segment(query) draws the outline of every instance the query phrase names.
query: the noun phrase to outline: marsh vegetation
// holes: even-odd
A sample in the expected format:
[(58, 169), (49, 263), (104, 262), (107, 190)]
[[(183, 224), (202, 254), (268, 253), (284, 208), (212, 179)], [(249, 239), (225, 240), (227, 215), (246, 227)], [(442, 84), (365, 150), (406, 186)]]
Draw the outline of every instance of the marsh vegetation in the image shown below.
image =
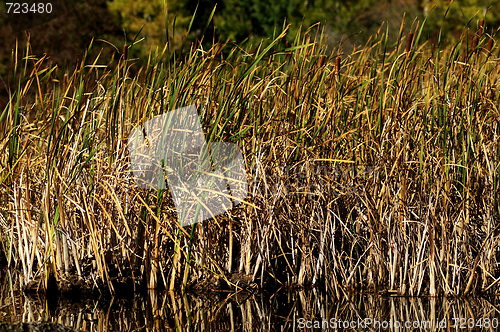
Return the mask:
[[(400, 35), (396, 44), (390, 44), (383, 29), (362, 48), (343, 55), (341, 47), (328, 51), (320, 26), (298, 33), (293, 44), (285, 43), (286, 29), (269, 42), (244, 49), (219, 42), (205, 50), (198, 42), (175, 54), (167, 47), (152, 52), (147, 65), (138, 69), (138, 75), (128, 75), (134, 60), (123, 55), (115, 68), (97, 64), (101, 60), (84, 58), (72, 74), (44, 64), (46, 59), (31, 54), (29, 44), (14, 50), (12, 80), (17, 85), (0, 117), (0, 243), (6, 264), (23, 272), (23, 284), (40, 289), (60, 289), (69, 282), (72, 290), (92, 289), (112, 293), (122, 289), (153, 288), (207, 290), (268, 290), (282, 288), (318, 288), (335, 298), (357, 290), (406, 295), (456, 295), (498, 292), (500, 276), (499, 188), (499, 54), (493, 37), (481, 26), (475, 34), (465, 31), (458, 44), (444, 49), (421, 39), (422, 24), (415, 24), (410, 35)], [(157, 115), (195, 103), (208, 141), (236, 142), (244, 154), (250, 188), (244, 203), (222, 215), (188, 227), (180, 227), (169, 191), (139, 188), (131, 175), (127, 139), (132, 129)]]

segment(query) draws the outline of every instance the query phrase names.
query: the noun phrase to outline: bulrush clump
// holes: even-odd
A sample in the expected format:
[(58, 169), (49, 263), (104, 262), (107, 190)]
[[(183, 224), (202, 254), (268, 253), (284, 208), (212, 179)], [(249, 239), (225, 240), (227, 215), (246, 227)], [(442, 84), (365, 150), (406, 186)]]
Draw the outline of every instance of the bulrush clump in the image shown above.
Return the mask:
[[(466, 293), (497, 294), (500, 290), (500, 235), (499, 228), (500, 148), (498, 142), (497, 83), (500, 77), (499, 58), (471, 59), (459, 43), (437, 49), (408, 33), (404, 57), (400, 47), (392, 47), (383, 33), (350, 55), (338, 48), (328, 49), (325, 35), (312, 29), (296, 37), (295, 47), (284, 41), (286, 30), (257, 50), (255, 45), (244, 48), (218, 42), (200, 52), (196, 45), (176, 56), (153, 50), (148, 64), (131, 77), (121, 63), (112, 68), (91, 65), (99, 59), (85, 59), (71, 72), (58, 68), (42, 69), (43, 62), (30, 55), (31, 48), (13, 53), (20, 88), (12, 92), (10, 108), (3, 112), (0, 130), (0, 240), (6, 263), (22, 271), (26, 281), (54, 274), (58, 285), (71, 277), (86, 280), (79, 284), (107, 289), (111, 292), (144, 288), (269, 291), (283, 287), (319, 287), (335, 298), (353, 291), (365, 290), (404, 295), (462, 295)], [(196, 104), (205, 135), (212, 141), (237, 143), (243, 152), (248, 182), (248, 194), (242, 203), (224, 213), (186, 227), (179, 225), (176, 207), (170, 190), (142, 188), (130, 170), (129, 134), (154, 117), (191, 104)], [(36, 96), (31, 122), (21, 112), (31, 92)], [(154, 167), (163, 167), (160, 162), (144, 165), (144, 173)], [(159, 142), (148, 140), (149, 147), (156, 152)], [(335, 59), (335, 66), (325, 66), (326, 59)], [(487, 51), (495, 52), (492, 38)], [(422, 25), (414, 33), (421, 36)]]

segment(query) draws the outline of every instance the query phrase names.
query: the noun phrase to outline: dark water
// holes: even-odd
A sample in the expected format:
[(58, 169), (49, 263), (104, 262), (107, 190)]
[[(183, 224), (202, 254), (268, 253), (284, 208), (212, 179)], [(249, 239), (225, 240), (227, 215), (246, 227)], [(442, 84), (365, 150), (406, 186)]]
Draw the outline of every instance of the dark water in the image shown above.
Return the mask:
[(323, 330), (338, 331), (348, 330), (369, 331), (495, 331), (500, 329), (500, 304), (497, 298), (418, 298), (384, 297), (368, 294), (359, 294), (345, 297), (337, 300), (318, 290), (288, 292), (283, 290), (273, 294), (224, 293), (184, 294), (151, 291), (128, 299), (99, 298), (47, 301), (43, 299), (29, 298), (19, 291), (19, 284), (22, 280), (15, 272), (3, 271), (0, 281), (0, 321), (15, 322), (47, 321), (56, 322), (85, 331), (319, 331)]

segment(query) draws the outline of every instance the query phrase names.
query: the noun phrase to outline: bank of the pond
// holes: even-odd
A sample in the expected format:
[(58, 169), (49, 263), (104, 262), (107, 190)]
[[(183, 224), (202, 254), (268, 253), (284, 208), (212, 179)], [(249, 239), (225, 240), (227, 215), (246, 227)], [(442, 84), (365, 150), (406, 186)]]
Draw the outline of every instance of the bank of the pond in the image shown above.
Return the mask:
[(92, 297), (45, 299), (38, 297), (27, 297), (17, 288), (20, 272), (12, 271), (6, 274), (0, 273), (0, 321), (4, 320), (0, 326), (0, 332), (22, 331), (51, 332), (75, 331), (90, 332), (135, 331), (188, 331), (192, 332), (219, 331), (259, 331), (266, 332), (300, 330), (363, 330), (396, 332), (401, 330), (424, 331), (463, 331), (473, 324), (482, 330), (494, 330), (499, 327), (499, 313), (500, 297), (421, 297), (415, 298), (356, 293), (338, 298), (330, 296), (325, 292), (315, 289), (296, 291), (281, 291), (270, 294), (238, 292), (206, 292), (201, 294), (170, 292), (147, 291), (129, 298)]
[[(145, 293), (148, 289), (145, 279), (139, 272), (134, 279), (131, 275), (113, 278), (108, 283), (104, 283), (96, 274), (89, 274), (80, 276), (70, 275), (62, 275), (57, 278), (52, 272), (46, 280), (42, 275), (29, 281), (22, 287), (22, 291), (29, 296), (41, 296), (53, 298), (61, 297), (68, 298), (93, 297), (112, 297), (125, 298), (132, 297), (138, 293)], [(207, 279), (199, 280), (195, 283), (189, 285), (185, 290), (196, 294), (202, 294), (207, 292), (218, 293), (216, 292), (273, 293), (281, 289), (303, 289), (303, 286), (291, 285), (277, 285), (274, 283), (259, 283), (259, 279), (252, 281), (252, 276), (241, 273), (232, 273), (232, 274), (219, 278), (209, 274)], [(127, 271), (127, 268), (123, 267), (121, 271)], [(157, 289), (161, 291), (165, 289)]]

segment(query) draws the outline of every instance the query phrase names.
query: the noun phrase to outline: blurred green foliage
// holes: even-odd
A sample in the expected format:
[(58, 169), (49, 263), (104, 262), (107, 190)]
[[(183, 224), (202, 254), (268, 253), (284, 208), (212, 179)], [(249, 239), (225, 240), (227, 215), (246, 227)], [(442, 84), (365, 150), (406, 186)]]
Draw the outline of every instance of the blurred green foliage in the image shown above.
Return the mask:
[[(422, 38), (435, 43), (442, 27), (443, 31), (442, 43), (455, 43), (468, 24), (471, 29), (477, 29), (478, 20), (484, 17), (492, 35), (500, 23), (500, 6), (498, 0), (457, 0), (453, 1), (431, 0), (305, 0), (277, 0), (270, 2), (266, 0), (209, 0), (201, 2), (194, 0), (167, 0), (169, 28), (172, 33), (174, 17), (176, 24), (176, 33), (171, 35), (171, 44), (178, 48), (195, 10), (196, 14), (190, 33), (186, 38), (189, 42), (200, 38), (212, 10), (217, 7), (205, 37), (208, 44), (214, 39), (238, 43), (247, 42), (256, 45), (263, 39), (270, 38), (281, 30), (285, 24), (291, 24), (287, 40), (292, 41), (300, 28), (306, 29), (319, 22), (324, 32), (328, 37), (330, 46), (337, 46), (341, 43), (345, 52), (349, 52), (356, 46), (363, 46), (370, 36), (375, 34), (384, 23), (388, 24), (390, 42), (395, 42), (399, 34), (404, 13), (405, 17), (403, 34), (415, 29), (417, 21), (427, 20)], [(111, 11), (119, 16), (125, 30), (130, 34), (137, 34), (142, 27), (141, 35), (146, 37), (142, 47), (146, 51), (153, 45), (164, 45), (166, 39), (164, 9), (164, 0), (150, 0), (139, 2), (128, 0), (112, 0), (107, 3)], [(447, 17), (443, 24), (443, 18), (449, 6)]]
[(427, 18), (426, 29), (427, 32), (434, 35), (436, 41), (438, 33), (442, 28), (442, 42), (445, 44), (455, 44), (467, 27), (471, 35), (476, 32), (481, 19), (485, 20), (485, 32), (491, 35), (495, 34), (500, 24), (500, 2), (497, 0), (456, 0), (452, 2), (437, 0), (424, 1), (423, 11)]
[[(188, 26), (192, 13), (186, 11), (180, 0), (170, 0), (166, 4), (164, 0), (144, 0), (140, 1), (122, 0), (107, 1), (108, 7), (112, 13), (118, 17), (124, 30), (128, 36), (128, 44), (134, 39), (140, 40), (142, 37), (146, 37), (140, 43), (138, 47), (132, 47), (129, 52), (132, 57), (136, 56), (142, 58), (147, 58), (149, 51), (152, 47), (157, 47), (161, 50), (167, 41), (167, 28), (166, 23), (172, 33), (170, 42), (176, 45), (180, 45), (184, 33)], [(174, 21), (177, 28), (177, 33), (173, 35)], [(166, 11), (168, 12), (167, 22), (165, 18)]]
[[(292, 42), (299, 29), (306, 29), (319, 22), (323, 32), (328, 38), (328, 45), (332, 47), (342, 45), (344, 53), (348, 53), (356, 46), (361, 46), (386, 23), (389, 31), (389, 42), (394, 43), (398, 38), (403, 16), (405, 15), (403, 35), (415, 30), (417, 21), (427, 19), (421, 40), (436, 43), (441, 28), (443, 32), (442, 43), (454, 43), (462, 34), (467, 25), (474, 34), (480, 19), (486, 18), (486, 32), (493, 36), (500, 23), (500, 0), (458, 0), (452, 1), (428, 0), (277, 0), (270, 2), (266, 0), (208, 0), (201, 2), (197, 0), (88, 0), (81, 3), (69, 13), (44, 25), (16, 35), (10, 32), (3, 4), (0, 5), (0, 75), (5, 76), (11, 66), (9, 62), (17, 38), (22, 45), (26, 40), (28, 32), (31, 36), (32, 52), (36, 55), (48, 54), (52, 63), (72, 65), (79, 60), (90, 42), (94, 37), (93, 57), (102, 51), (101, 64), (108, 64), (110, 55), (119, 56), (124, 44), (130, 45), (135, 39), (136, 44), (129, 49), (129, 58), (136, 58), (138, 67), (147, 62), (147, 56), (152, 46), (162, 49), (167, 41), (167, 32), (170, 50), (178, 50), (185, 38), (186, 50), (191, 42), (201, 38), (212, 11), (216, 7), (215, 14), (204, 35), (205, 47), (209, 47), (213, 39), (239, 43), (247, 42), (256, 45), (263, 39), (269, 38), (280, 32), (284, 24), (291, 24), (286, 40)], [(190, 33), (185, 33), (195, 12)], [(449, 6), (447, 17), (442, 21)], [(385, 32), (386, 25), (380, 31)]]

